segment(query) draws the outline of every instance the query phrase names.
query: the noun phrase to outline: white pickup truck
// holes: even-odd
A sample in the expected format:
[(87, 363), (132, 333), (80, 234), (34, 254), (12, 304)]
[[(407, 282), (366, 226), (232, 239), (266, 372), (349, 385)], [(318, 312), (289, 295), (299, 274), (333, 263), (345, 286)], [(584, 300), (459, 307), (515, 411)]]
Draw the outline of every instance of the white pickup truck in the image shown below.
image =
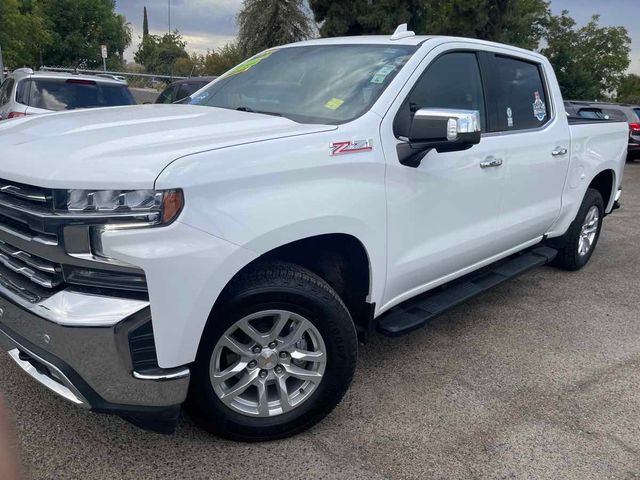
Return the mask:
[(629, 130), (625, 123), (568, 118), (554, 73), (544, 56), (513, 47), (463, 38), (417, 36), (400, 27), (394, 35), (314, 40), (271, 49), (234, 68), (179, 105), (150, 105), (64, 113), (0, 122), (0, 330), (9, 354), (26, 373), (71, 402), (96, 411), (115, 413), (151, 430), (173, 431), (183, 403), (202, 426), (218, 435), (245, 441), (272, 439), (298, 433), (322, 419), (340, 402), (354, 375), (358, 344), (374, 331), (393, 336), (414, 330), (451, 307), (529, 269), (551, 262), (569, 271), (584, 267), (595, 249), (604, 217), (618, 205)]

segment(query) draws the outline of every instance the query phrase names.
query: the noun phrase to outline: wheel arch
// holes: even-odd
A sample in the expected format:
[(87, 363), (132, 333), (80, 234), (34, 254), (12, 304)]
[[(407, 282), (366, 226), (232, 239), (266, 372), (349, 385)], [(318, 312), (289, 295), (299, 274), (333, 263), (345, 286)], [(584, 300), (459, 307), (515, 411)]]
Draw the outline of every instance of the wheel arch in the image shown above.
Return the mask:
[(605, 211), (609, 211), (615, 195), (616, 179), (616, 172), (612, 169), (604, 169), (596, 174), (591, 181), (588, 187), (589, 188), (597, 190), (602, 196), (604, 203)]
[(293, 263), (309, 270), (327, 282), (338, 294), (347, 307), (355, 324), (360, 341), (364, 342), (373, 330), (373, 320), (375, 304), (371, 302), (373, 283), (373, 267), (370, 254), (362, 241), (354, 235), (345, 233), (324, 233), (293, 240), (269, 249), (241, 268), (229, 280), (216, 299), (211, 311), (208, 321), (214, 321), (215, 311), (225, 300), (226, 294), (234, 281), (247, 270), (269, 261), (283, 261)]

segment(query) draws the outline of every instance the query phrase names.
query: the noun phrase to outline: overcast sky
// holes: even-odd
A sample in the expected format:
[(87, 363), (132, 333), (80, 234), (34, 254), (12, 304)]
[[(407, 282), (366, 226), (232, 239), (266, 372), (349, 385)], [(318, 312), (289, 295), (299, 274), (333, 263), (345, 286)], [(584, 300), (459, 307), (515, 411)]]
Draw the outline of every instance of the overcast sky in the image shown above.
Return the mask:
[[(171, 0), (171, 28), (179, 30), (187, 42), (189, 50), (203, 53), (210, 49), (216, 49), (234, 38), (237, 32), (235, 18), (243, 0)], [(557, 13), (566, 8), (581, 26), (585, 24), (593, 14), (601, 15), (600, 25), (622, 25), (626, 27), (633, 41), (631, 57), (632, 62), (631, 71), (640, 74), (640, 0), (551, 0), (553, 13)], [(117, 11), (124, 14), (133, 27), (133, 45), (127, 53), (128, 60), (132, 60), (136, 48), (142, 32), (143, 6), (147, 6), (151, 33), (158, 34), (168, 31), (168, 0), (117, 0)]]

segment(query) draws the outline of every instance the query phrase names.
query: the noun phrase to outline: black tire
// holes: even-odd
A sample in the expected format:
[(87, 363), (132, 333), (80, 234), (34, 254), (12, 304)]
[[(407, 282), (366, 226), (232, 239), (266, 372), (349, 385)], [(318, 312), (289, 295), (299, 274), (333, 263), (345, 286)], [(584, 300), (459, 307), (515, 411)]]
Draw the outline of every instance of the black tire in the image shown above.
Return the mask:
[[(279, 439), (299, 433), (313, 426), (330, 413), (342, 399), (353, 378), (357, 356), (357, 337), (355, 327), (348, 310), (335, 291), (320, 277), (297, 265), (281, 262), (271, 262), (262, 264), (239, 275), (225, 291), (219, 307), (215, 308), (203, 336), (196, 361), (193, 367), (189, 394), (186, 406), (188, 411), (199, 425), (215, 435), (238, 441), (252, 442)], [(313, 393), (299, 406), (288, 412), (269, 417), (248, 416), (237, 412), (222, 402), (213, 389), (209, 374), (210, 361), (216, 344), (222, 335), (239, 320), (252, 313), (273, 309), (282, 309), (304, 316), (320, 332), (326, 348), (327, 360), (324, 375)]]
[[(552, 246), (558, 249), (558, 254), (552, 265), (566, 270), (575, 271), (581, 269), (587, 264), (595, 249), (601, 232), (605, 206), (600, 192), (594, 189), (588, 189), (575, 219), (571, 224), (564, 236), (552, 242)], [(588, 252), (584, 255), (580, 255), (578, 252), (579, 239), (583, 224), (589, 211), (594, 206), (598, 207), (599, 219), (596, 234), (593, 242)]]

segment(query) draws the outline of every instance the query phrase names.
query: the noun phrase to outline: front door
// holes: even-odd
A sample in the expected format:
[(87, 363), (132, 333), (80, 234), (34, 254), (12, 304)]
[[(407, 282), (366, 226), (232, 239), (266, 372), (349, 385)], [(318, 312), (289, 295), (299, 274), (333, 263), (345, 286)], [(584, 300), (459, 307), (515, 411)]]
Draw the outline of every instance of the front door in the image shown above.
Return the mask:
[[(480, 110), (483, 128), (487, 126), (484, 89), (479, 66), (478, 55), (472, 51), (455, 51), (448, 53), (444, 52), (430, 63), (423, 74), (414, 73), (414, 87), (396, 102), (383, 121), (381, 135), (387, 164), (388, 244), (388, 275), (383, 310), (429, 288), (471, 270), (476, 264), (500, 253), (495, 241), (504, 178), (503, 169), (499, 167), (481, 168), (482, 164), (501, 155), (499, 138), (483, 138), (480, 143), (465, 151), (442, 153), (431, 150), (416, 169), (402, 165), (399, 161), (396, 149), (411, 118), (411, 113), (421, 108)], [(430, 56), (437, 56), (439, 52), (431, 52)]]

